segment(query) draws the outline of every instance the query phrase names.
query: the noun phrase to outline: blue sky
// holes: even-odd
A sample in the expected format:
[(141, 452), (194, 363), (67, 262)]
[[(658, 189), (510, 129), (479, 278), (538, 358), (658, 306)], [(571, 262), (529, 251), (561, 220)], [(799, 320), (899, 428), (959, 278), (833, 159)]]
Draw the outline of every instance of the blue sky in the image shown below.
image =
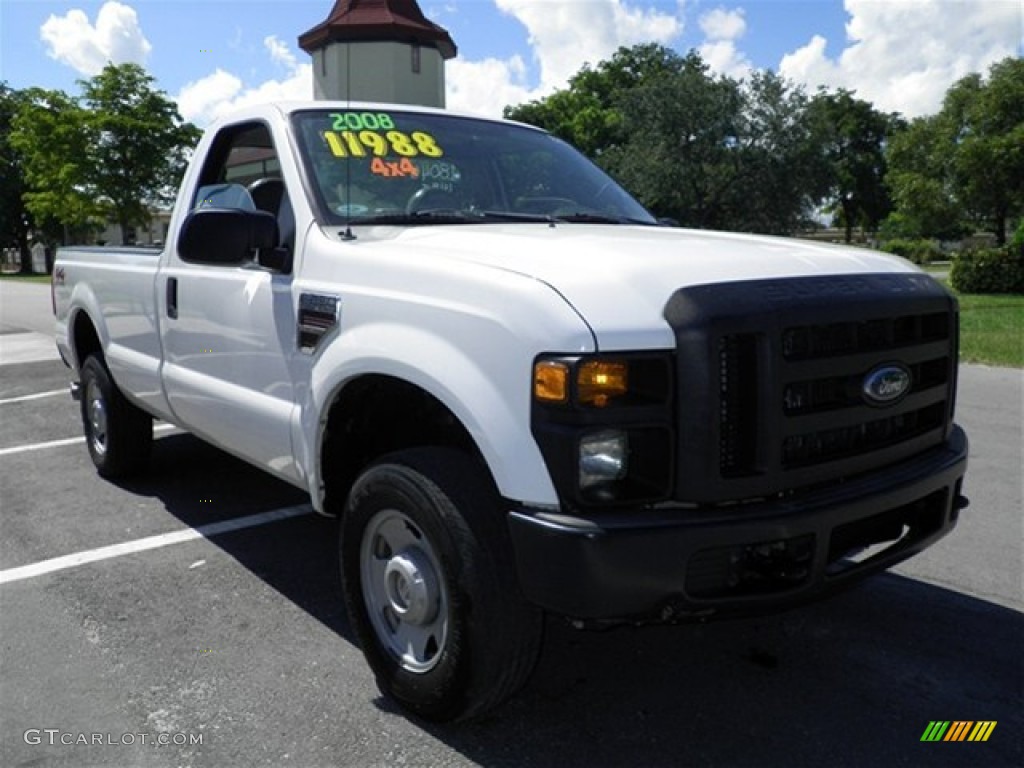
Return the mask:
[[(496, 116), (503, 106), (549, 94), (584, 64), (606, 58), (620, 45), (656, 41), (683, 52), (695, 47), (716, 71), (740, 77), (752, 69), (769, 68), (813, 89), (819, 85), (851, 88), (883, 109), (913, 116), (936, 111), (946, 88), (956, 79), (1009, 55), (1022, 55), (1021, 0), (737, 0), (731, 3), (702, 0), (419, 0), (426, 15), (449, 30), (460, 52), (447, 68), (448, 106)], [(42, 0), (0, 0), (0, 78), (16, 89), (36, 85), (77, 93), (76, 80), (94, 74), (105, 60), (143, 63), (186, 118), (202, 124), (236, 106), (272, 98), (306, 98), (312, 95), (308, 56), (297, 46), (297, 36), (326, 18), (334, 0), (116, 0), (57, 2)]]

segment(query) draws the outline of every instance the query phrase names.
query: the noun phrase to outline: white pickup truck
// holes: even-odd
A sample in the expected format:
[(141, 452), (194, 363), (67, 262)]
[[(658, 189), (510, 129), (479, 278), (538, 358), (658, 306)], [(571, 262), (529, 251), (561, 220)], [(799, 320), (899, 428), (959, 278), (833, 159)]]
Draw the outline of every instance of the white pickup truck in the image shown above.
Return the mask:
[(58, 252), (53, 283), (59, 350), (75, 374), (89, 454), (102, 476), (139, 471), (148, 457), (154, 417), (174, 424), (304, 490), (320, 512), (339, 516), (342, 589), (352, 623), (382, 690), (419, 716), (439, 720), (470, 717), (496, 705), (524, 683), (537, 656), (544, 611), (568, 617), (580, 626), (693, 620), (781, 609), (826, 594), (911, 556), (952, 530), (962, 507), (967, 437), (953, 422), (958, 352), (958, 303), (942, 286), (901, 260), (877, 253), (790, 240), (678, 229), (660, 224), (606, 175), (562, 141), (531, 127), (403, 106), (317, 102), (259, 106), (213, 124), (205, 134), (185, 175), (163, 250), (69, 247)]

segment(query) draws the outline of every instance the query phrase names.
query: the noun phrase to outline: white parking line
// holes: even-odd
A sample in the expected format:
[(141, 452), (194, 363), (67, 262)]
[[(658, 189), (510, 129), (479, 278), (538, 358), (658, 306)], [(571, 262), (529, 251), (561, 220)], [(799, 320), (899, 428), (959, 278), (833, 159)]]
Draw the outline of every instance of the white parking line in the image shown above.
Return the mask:
[(0, 449), (0, 456), (4, 456), (14, 454), (41, 450), (82, 443), (85, 441), (85, 437), (77, 437), (38, 443), (11, 447)]
[[(85, 436), (62, 439), (38, 443), (15, 446), (0, 449), (0, 456), (36, 451), (65, 446), (83, 443), (85, 442)], [(154, 433), (175, 429), (175, 425), (169, 424), (160, 424), (153, 427)]]
[(208, 538), (243, 529), (267, 524), (312, 513), (311, 505), (303, 504), (192, 528), (167, 533), (63, 556), (27, 565), (0, 571), (0, 584), (10, 583), (86, 564), (168, 546), (200, 538)]
[(0, 366), (11, 364), (37, 362), (52, 360), (59, 360), (59, 354), (53, 336), (35, 332), (21, 332), (15, 333), (0, 334)]
[(0, 405), (4, 405), (29, 401), (51, 397), (62, 395), (66, 395), (70, 397), (69, 388), (64, 389), (33, 394), (3, 399), (0, 399)]

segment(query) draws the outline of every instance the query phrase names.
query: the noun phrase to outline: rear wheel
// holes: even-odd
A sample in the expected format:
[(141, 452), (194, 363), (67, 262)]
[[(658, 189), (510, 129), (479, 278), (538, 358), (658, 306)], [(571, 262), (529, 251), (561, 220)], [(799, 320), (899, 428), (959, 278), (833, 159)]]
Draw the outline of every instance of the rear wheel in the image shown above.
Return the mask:
[(396, 454), (369, 468), (355, 483), (341, 525), (341, 551), (343, 586), (349, 614), (380, 688), (408, 710), (429, 720), (443, 721), (468, 718), (495, 707), (521, 687), (532, 671), (541, 643), (541, 615), (518, 595), (507, 532), (498, 498), (483, 469), (463, 453), (445, 449), (416, 449)]
[(147, 414), (126, 400), (114, 382), (102, 359), (95, 354), (87, 358), (81, 369), (81, 412), (85, 437), (90, 456), (99, 474), (109, 478), (125, 477), (138, 472), (148, 464), (152, 441), (152, 418)]

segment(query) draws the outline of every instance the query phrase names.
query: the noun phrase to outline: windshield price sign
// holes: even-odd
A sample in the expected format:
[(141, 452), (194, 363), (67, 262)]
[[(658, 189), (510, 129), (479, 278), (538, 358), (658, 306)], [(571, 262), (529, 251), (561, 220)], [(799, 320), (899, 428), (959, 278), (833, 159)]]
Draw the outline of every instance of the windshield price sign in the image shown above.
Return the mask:
[(386, 113), (351, 113), (331, 113), (331, 129), (323, 132), (324, 138), (333, 156), (337, 158), (361, 158), (369, 156), (381, 158), (391, 154), (405, 158), (424, 157), (437, 158), (443, 156), (444, 152), (431, 134), (421, 131), (407, 133), (397, 129), (391, 116)]

